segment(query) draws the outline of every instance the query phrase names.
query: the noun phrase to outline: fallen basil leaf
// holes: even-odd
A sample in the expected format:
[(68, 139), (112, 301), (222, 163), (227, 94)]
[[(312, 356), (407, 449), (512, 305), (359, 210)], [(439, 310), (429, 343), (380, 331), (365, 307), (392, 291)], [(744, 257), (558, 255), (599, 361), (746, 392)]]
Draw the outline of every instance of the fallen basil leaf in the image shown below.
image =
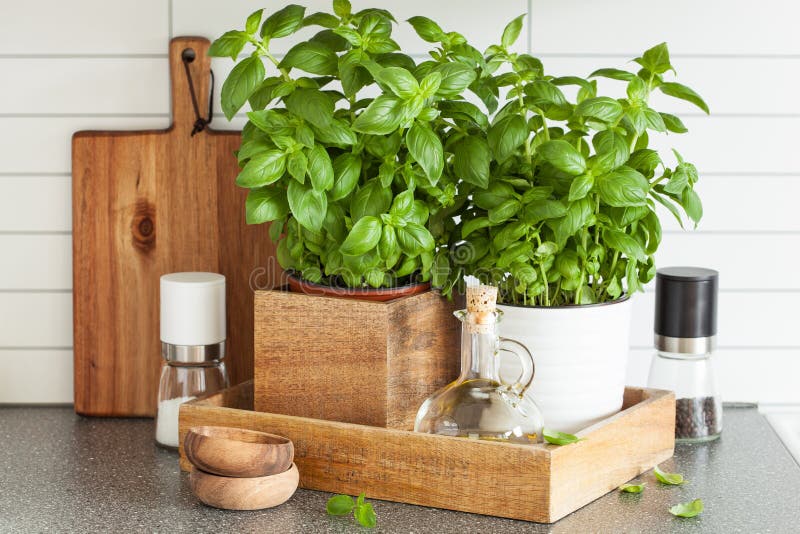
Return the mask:
[(333, 515), (345, 515), (350, 513), (354, 507), (354, 503), (352, 497), (345, 495), (335, 495), (327, 501), (326, 509), (328, 514)]
[(354, 516), (358, 523), (367, 528), (372, 528), (376, 526), (377, 522), (377, 518), (371, 503), (365, 503), (356, 507), (354, 511)]
[(641, 484), (625, 484), (621, 485), (618, 489), (622, 492), (629, 493), (633, 493), (637, 494), (642, 492), (646, 483)]
[(557, 445), (565, 445), (584, 440), (581, 438), (579, 438), (574, 435), (553, 430), (544, 428), (543, 431), (543, 436), (545, 440), (549, 443)]
[(656, 478), (660, 483), (668, 485), (682, 485), (685, 481), (684, 477), (680, 474), (674, 473), (666, 473), (660, 470), (658, 466), (655, 466), (653, 470)]
[(682, 503), (675, 505), (670, 508), (670, 513), (678, 517), (683, 517), (687, 518), (694, 517), (702, 513), (704, 509), (704, 505), (702, 499), (696, 499), (690, 502)]

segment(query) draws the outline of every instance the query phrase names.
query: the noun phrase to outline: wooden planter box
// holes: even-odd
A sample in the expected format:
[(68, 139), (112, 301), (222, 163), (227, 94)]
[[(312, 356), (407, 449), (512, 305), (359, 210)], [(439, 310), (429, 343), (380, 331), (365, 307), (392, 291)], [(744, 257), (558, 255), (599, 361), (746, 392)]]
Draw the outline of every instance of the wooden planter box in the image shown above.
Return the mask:
[(458, 376), (460, 365), (460, 322), (451, 314), (457, 307), (433, 291), (385, 302), (376, 302), (316, 296), (277, 290), (255, 292), (254, 377), (256, 411), (275, 413), (406, 430), (411, 429), (419, 406), (432, 393)]
[(550, 445), (523, 445), (441, 436), (253, 411), (253, 383), (245, 383), (212, 396), (184, 404), (180, 407), (181, 467), (185, 470), (192, 469), (181, 446), (186, 433), (193, 426), (216, 425), (257, 430), (285, 436), (294, 441), (296, 463), (300, 472), (300, 488), (356, 495), (363, 491), (372, 498), (545, 523), (556, 521), (672, 456), (674, 447), (675, 398), (672, 392), (627, 387), (623, 411), (578, 433), (585, 441), (562, 447)]

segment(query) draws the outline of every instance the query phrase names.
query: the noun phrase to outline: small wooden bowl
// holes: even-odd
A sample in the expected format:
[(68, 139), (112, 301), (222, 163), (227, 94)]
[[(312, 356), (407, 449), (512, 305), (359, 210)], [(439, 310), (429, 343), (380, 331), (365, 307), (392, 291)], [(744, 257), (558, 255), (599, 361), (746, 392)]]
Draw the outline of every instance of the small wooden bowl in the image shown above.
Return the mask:
[(193, 465), (205, 472), (222, 476), (246, 478), (261, 477), (283, 473), (289, 469), (293, 462), (294, 450), (292, 441), (282, 436), (242, 429), (214, 426), (190, 427), (184, 441), (184, 448), (187, 458)]
[(207, 473), (195, 468), (190, 474), (189, 479), (192, 492), (205, 504), (217, 508), (232, 510), (257, 510), (277, 506), (287, 501), (295, 492), (299, 483), (299, 473), (296, 465), (292, 464), (290, 469), (282, 473), (269, 476), (250, 478), (239, 478), (219, 476)]

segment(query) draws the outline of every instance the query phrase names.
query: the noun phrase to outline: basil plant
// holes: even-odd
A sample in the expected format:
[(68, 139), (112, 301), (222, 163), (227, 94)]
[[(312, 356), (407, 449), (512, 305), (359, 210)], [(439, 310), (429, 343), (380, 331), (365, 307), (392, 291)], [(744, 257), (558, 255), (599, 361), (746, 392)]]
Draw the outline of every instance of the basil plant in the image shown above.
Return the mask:
[[(669, 165), (663, 155), (650, 147), (650, 135), (688, 131), (678, 117), (654, 110), (649, 103), (653, 91), (688, 101), (708, 113), (708, 106), (694, 90), (668, 79), (673, 69), (666, 44), (655, 46), (634, 60), (638, 70), (599, 69), (585, 78), (574, 76), (554, 77), (546, 74), (541, 61), (529, 55), (512, 53), (509, 49), (519, 35), (522, 16), (507, 25), (499, 45), (491, 46), (480, 59), (456, 50), (454, 60), (475, 66), (476, 78), (471, 85), (493, 117), (482, 114), (454, 119), (454, 130), (446, 146), (454, 146), (454, 158), (448, 159), (446, 172), (461, 178), (456, 198), (465, 199), (457, 230), (451, 235), (451, 270), (446, 274), (446, 292), (451, 292), (465, 273), (499, 286), (502, 303), (547, 306), (606, 302), (640, 290), (655, 274), (654, 255), (661, 240), (661, 225), (655, 207), (661, 204), (681, 222), (683, 215), (696, 224), (702, 216), (702, 205), (693, 188), (699, 177), (695, 167), (674, 150), (675, 164)], [(597, 77), (610, 78), (619, 82), (619, 94), (608, 96), (597, 93)]]
[[(447, 252), (436, 255), (437, 247), (446, 246), (455, 225), (452, 215), (457, 212), (456, 179), (445, 162), (452, 159), (452, 150), (443, 143), (449, 119), (464, 102), (462, 95), (478, 74), (473, 66), (452, 60), (417, 62), (401, 52), (391, 33), (396, 19), (385, 9), (367, 9), (353, 13), (349, 0), (333, 0), (333, 13), (306, 14), (303, 6), (289, 5), (264, 18), (262, 9), (248, 16), (244, 30), (228, 31), (212, 44), (209, 55), (232, 58), (237, 63), (221, 88), (221, 105), (229, 120), (248, 102), (250, 109), (237, 156), (241, 169), (235, 183), (249, 190), (246, 202), (246, 221), (252, 224), (271, 222), (270, 237), (279, 242), (277, 254), (280, 265), (311, 282), (352, 287), (392, 287), (411, 279), (427, 281), (436, 262), (447, 273)], [(271, 49), (274, 42), (300, 32), (312, 31), (279, 60)], [(435, 38), (466, 55), (479, 55), (458, 33), (442, 33)]]

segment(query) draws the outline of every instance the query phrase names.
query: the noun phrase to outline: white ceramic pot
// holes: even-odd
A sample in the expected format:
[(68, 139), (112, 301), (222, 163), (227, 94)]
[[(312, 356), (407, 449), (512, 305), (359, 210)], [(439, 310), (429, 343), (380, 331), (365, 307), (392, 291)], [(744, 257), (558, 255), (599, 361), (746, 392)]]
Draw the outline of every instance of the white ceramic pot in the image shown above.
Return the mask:
[[(594, 305), (555, 307), (529, 307), (498, 305), (504, 314), (499, 326), (499, 335), (521, 342), (532, 352), (535, 364), (535, 377), (528, 393), (540, 408), (547, 428), (572, 433), (587, 427), (619, 411), (622, 407), (629, 345), (631, 301), (626, 298), (612, 302)], [(502, 361), (501, 366), (501, 377), (513, 377), (519, 375), (512, 361)]]

